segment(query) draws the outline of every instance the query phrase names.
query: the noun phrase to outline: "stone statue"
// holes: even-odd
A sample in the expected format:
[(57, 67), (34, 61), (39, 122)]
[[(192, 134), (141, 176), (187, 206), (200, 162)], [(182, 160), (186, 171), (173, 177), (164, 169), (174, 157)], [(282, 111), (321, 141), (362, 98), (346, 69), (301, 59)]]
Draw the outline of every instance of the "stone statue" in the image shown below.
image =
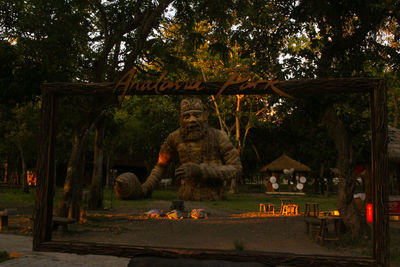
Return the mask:
[[(169, 163), (177, 156), (179, 157), (180, 165), (175, 171), (175, 175), (180, 184), (178, 195), (179, 199), (186, 200), (219, 200), (224, 198), (224, 181), (230, 181), (237, 178), (240, 175), (242, 168), (238, 152), (224, 132), (211, 127), (207, 124), (208, 118), (208, 113), (200, 99), (196, 98), (188, 98), (181, 101), (180, 116), (180, 128), (170, 134), (160, 149), (158, 162), (147, 179), (140, 187), (132, 191), (136, 192), (129, 198), (135, 198), (148, 197), (159, 183), (165, 174)], [(118, 184), (118, 177), (116, 181)]]

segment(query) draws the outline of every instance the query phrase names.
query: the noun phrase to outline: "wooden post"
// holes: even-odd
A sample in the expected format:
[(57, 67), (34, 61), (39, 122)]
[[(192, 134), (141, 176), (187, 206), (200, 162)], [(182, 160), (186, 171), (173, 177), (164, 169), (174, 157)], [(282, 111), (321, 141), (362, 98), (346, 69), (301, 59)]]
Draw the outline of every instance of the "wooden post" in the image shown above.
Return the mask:
[(46, 89), (42, 88), (42, 98), (40, 136), (40, 141), (38, 150), (37, 173), (37, 184), (35, 196), (35, 201), (33, 235), (33, 250), (38, 250), (40, 243), (42, 242), (51, 240), (52, 229), (51, 225), (52, 223), (53, 201), (54, 194), (55, 142), (55, 134), (56, 128), (55, 124), (56, 98), (55, 94), (48, 94)]
[(371, 147), (371, 169), (373, 184), (372, 192), (373, 208), (373, 247), (374, 257), (378, 266), (389, 266), (390, 262), (389, 237), (388, 204), (388, 162), (387, 149), (388, 139), (386, 89), (386, 84), (383, 79), (376, 88), (371, 93), (370, 101), (371, 119), (371, 130), (372, 134)]

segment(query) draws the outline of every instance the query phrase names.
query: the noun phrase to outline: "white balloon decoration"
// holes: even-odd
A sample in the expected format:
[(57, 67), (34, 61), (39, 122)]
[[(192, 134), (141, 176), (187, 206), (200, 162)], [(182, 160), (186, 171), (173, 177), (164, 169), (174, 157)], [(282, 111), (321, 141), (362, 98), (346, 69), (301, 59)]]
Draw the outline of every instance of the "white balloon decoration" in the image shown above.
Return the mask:
[(296, 187), (298, 190), (302, 190), (304, 187), (305, 186), (301, 183), (298, 183), (296, 186)]
[(277, 190), (279, 188), (279, 184), (275, 183), (272, 184), (273, 189)]
[(273, 184), (277, 182), (275, 181), (277, 181), (275, 176), (271, 176), (270, 178), (270, 182)]
[(307, 179), (305, 178), (307, 177), (301, 176), (299, 180), (301, 184), (302, 182), (302, 184), (306, 183)]

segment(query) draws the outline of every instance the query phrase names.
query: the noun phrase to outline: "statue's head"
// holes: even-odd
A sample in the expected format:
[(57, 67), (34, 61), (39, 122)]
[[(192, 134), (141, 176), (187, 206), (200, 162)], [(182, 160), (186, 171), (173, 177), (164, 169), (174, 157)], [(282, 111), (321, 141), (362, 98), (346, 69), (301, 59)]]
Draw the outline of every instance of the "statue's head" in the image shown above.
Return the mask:
[(197, 98), (186, 98), (181, 101), (180, 115), (180, 119), (181, 133), (185, 140), (190, 141), (201, 139), (204, 135), (207, 127), (208, 113), (205, 108), (201, 100)]

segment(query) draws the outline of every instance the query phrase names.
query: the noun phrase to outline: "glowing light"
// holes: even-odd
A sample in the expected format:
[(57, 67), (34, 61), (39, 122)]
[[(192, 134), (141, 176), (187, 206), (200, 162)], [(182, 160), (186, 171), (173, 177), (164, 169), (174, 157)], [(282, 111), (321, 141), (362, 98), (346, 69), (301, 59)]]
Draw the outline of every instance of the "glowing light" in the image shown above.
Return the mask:
[(27, 182), (29, 186), (36, 186), (37, 181), (37, 177), (35, 173), (31, 171), (27, 171), (27, 175), (26, 173), (27, 178)]
[(366, 209), (367, 221), (368, 223), (372, 223), (373, 219), (373, 208), (372, 204), (368, 203), (370, 204), (367, 204)]
[(158, 160), (158, 164), (163, 165), (167, 165), (171, 157), (172, 156), (166, 153), (160, 153), (159, 156)]
[(337, 210), (334, 210), (333, 213), (334, 216), (339, 216), (340, 214), (341, 213)]

